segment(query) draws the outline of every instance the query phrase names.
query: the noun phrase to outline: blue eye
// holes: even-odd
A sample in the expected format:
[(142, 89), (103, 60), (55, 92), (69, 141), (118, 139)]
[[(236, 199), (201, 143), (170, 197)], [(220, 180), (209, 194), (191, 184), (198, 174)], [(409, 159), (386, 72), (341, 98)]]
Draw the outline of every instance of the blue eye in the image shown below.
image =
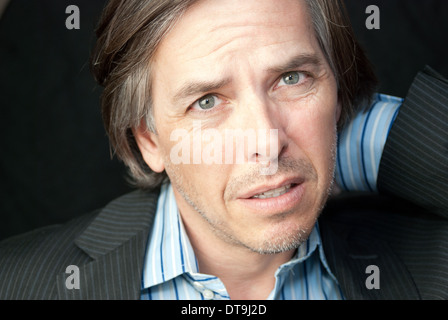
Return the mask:
[(216, 95), (209, 94), (199, 99), (193, 104), (193, 108), (203, 110), (208, 110), (218, 105), (223, 101), (216, 96)]
[(283, 74), (279, 83), (279, 85), (293, 85), (297, 84), (301, 81), (302, 81), (305, 76), (304, 73), (300, 72), (297, 72), (293, 71), (295, 72), (290, 72)]
[(198, 100), (198, 106), (202, 109), (210, 109), (214, 107), (215, 105), (215, 97), (211, 95), (208, 95)]

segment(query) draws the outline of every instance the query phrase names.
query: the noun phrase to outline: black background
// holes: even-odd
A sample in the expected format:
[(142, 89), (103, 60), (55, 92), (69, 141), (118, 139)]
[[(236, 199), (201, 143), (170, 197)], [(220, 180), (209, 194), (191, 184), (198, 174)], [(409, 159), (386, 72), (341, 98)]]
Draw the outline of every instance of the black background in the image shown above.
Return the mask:
[[(88, 63), (90, 51), (95, 41), (94, 28), (104, 4), (104, 0), (11, 0), (0, 21), (0, 222), (0, 239), (4, 238), (42, 226), (66, 221), (78, 215), (101, 207), (114, 198), (131, 190), (124, 179), (125, 169), (117, 159), (111, 159), (109, 145), (101, 120), (99, 101), (101, 90), (95, 83), (90, 73)], [(427, 64), (448, 77), (448, 0), (346, 0), (347, 6), (357, 36), (373, 63), (380, 81), (380, 92), (397, 96), (405, 96), (414, 76)], [(68, 16), (65, 12), (67, 5), (76, 5), (80, 8), (81, 30), (66, 30), (65, 21)], [(364, 24), (368, 16), (365, 12), (367, 5), (378, 5), (380, 12), (380, 30), (368, 30)]]

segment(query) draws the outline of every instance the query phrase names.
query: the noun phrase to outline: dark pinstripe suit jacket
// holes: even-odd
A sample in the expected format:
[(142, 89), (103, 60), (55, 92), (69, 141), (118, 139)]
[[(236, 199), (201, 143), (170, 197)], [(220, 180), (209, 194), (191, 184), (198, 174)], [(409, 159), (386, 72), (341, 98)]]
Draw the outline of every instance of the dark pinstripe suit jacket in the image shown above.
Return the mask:
[[(337, 278), (347, 299), (448, 299), (448, 86), (448, 82), (428, 68), (416, 78), (390, 134), (384, 151), (379, 171), (378, 186), (383, 195), (352, 195), (329, 201), (319, 221), (325, 253), (330, 266)], [(157, 203), (158, 192), (135, 191), (116, 200), (101, 210), (78, 218), (62, 226), (51, 226), (5, 240), (0, 245), (0, 299), (140, 299), (143, 260), (147, 241)], [(370, 265), (377, 265), (380, 271), (380, 289), (367, 289), (365, 284), (368, 276), (365, 269)], [(66, 285), (67, 274), (65, 269), (71, 264), (79, 267), (80, 289), (68, 289)]]

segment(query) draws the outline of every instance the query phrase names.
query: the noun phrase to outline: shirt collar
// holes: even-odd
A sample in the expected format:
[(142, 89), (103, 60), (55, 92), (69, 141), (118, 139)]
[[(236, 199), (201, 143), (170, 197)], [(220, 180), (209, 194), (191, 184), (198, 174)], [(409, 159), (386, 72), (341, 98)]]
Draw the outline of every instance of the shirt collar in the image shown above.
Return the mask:
[(153, 228), (149, 235), (143, 275), (143, 287), (146, 288), (154, 286), (167, 281), (187, 272), (193, 273), (198, 271), (198, 265), (190, 242), (180, 217), (171, 184), (163, 184), (161, 190), (158, 201)]
[(295, 255), (291, 260), (280, 266), (276, 273), (277, 276), (281, 272), (286, 269), (290, 269), (296, 265), (296, 264), (301, 263), (310, 258), (315, 252), (317, 249), (319, 256), (320, 262), (325, 269), (333, 280), (338, 283), (337, 279), (331, 271), (325, 256), (321, 240), (319, 226), (317, 221), (314, 227), (307, 240), (299, 246)]
[[(192, 247), (182, 222), (175, 199), (171, 184), (167, 183), (162, 185), (158, 201), (153, 228), (149, 235), (148, 243), (145, 258), (143, 276), (143, 288), (151, 287), (163, 283), (183, 274), (194, 274), (199, 272), (196, 258)], [(326, 260), (321, 241), (318, 223), (317, 222), (307, 241), (301, 244), (296, 254), (291, 260), (279, 267), (277, 271), (276, 275), (287, 269), (292, 268), (293, 266), (306, 260), (318, 249), (320, 261), (332, 278), (337, 282), (336, 278), (331, 271)]]

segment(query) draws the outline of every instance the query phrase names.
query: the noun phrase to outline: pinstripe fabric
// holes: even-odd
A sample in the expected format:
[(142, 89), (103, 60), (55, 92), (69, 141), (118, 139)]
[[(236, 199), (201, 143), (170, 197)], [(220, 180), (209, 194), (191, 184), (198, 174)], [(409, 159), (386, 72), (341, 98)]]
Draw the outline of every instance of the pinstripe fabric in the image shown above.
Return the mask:
[[(198, 266), (193, 249), (181, 221), (171, 184), (164, 184), (159, 197), (155, 220), (148, 244), (143, 275), (142, 294), (141, 298), (145, 300), (194, 300), (212, 299), (217, 300), (226, 300), (230, 298), (223, 283), (217, 277), (199, 273)], [(321, 245), (318, 225), (316, 225), (308, 240), (299, 247), (296, 256), (278, 269), (275, 275), (276, 280), (275, 287), (267, 299), (288, 300), (324, 300), (329, 299), (334, 300), (343, 299), (342, 293), (337, 283), (327, 264)]]
[[(365, 195), (361, 197), (354, 196), (343, 199), (334, 199), (328, 203), (326, 209), (320, 219), (322, 239), (328, 262), (335, 274), (345, 295), (350, 299), (448, 299), (448, 220), (428, 213), (411, 203), (384, 196)], [(370, 265), (375, 265), (379, 267), (380, 274), (380, 290), (367, 290), (365, 283), (367, 278), (366, 269)]]
[[(381, 192), (402, 198), (417, 204), (446, 219), (448, 214), (448, 80), (427, 66), (423, 71), (418, 74), (412, 85), (390, 134), (390, 139), (386, 144), (378, 178)], [(408, 248), (402, 248), (404, 254), (412, 258), (413, 264), (409, 267), (415, 275), (415, 281), (424, 293), (422, 297), (426, 299), (448, 298), (448, 288), (446, 284), (448, 276), (448, 255), (445, 250), (448, 246), (446, 240), (448, 231), (439, 226), (436, 231), (422, 228), (416, 237), (430, 241), (432, 245), (418, 256)], [(419, 263), (419, 259), (425, 259), (426, 263)], [(425, 222), (425, 228), (429, 222)]]
[(0, 299), (57, 299), (57, 285), (55, 275), (64, 271), (67, 266), (74, 263), (79, 264), (83, 264), (91, 260), (82, 250), (73, 245), (73, 239), (79, 235), (84, 225), (92, 220), (95, 213), (78, 218), (71, 223), (69, 228), (58, 228), (53, 226), (47, 227), (5, 240), (0, 245)]
[(412, 85), (391, 132), (391, 136), (385, 147), (385, 155), (382, 159), (379, 174), (381, 182), (381, 191), (388, 194), (392, 194), (411, 201), (443, 216), (448, 218), (448, 140), (447, 136), (448, 128), (448, 81), (427, 66), (424, 71), (418, 74)]
[[(391, 128), (381, 159), (377, 181), (379, 193), (393, 197), (365, 197), (357, 199), (343, 199), (339, 205), (336, 201), (330, 202), (327, 208), (330, 214), (323, 214), (321, 221), (323, 242), (330, 244), (325, 250), (330, 265), (347, 296), (356, 299), (448, 299), (448, 215), (448, 81), (427, 66), (415, 79)], [(367, 291), (360, 280), (352, 275), (362, 273), (368, 264), (380, 265), (382, 290)], [(336, 229), (339, 233), (339, 238), (332, 234)], [(324, 240), (328, 237), (332, 239), (331, 243)]]
[(136, 191), (122, 197), (106, 206), (96, 218), (74, 243), (92, 258), (92, 262), (80, 267), (80, 290), (68, 290), (65, 285), (67, 275), (63, 274), (58, 276), (58, 292), (61, 298), (66, 299), (138, 299), (141, 280), (143, 258), (149, 229), (152, 224), (157, 201), (157, 193), (150, 193), (142, 191)]
[[(148, 231), (151, 226), (157, 200), (157, 192), (153, 193), (137, 191), (116, 199), (101, 211), (82, 216), (62, 226), (47, 227), (0, 242), (0, 299), (139, 299), (143, 259)], [(80, 270), (80, 289), (68, 289), (65, 282), (68, 276), (65, 272), (68, 265), (77, 265)]]
[(376, 93), (371, 106), (366, 112), (359, 112), (346, 128), (340, 133), (337, 154), (337, 162), (335, 175), (336, 181), (345, 191), (360, 191), (377, 192), (377, 179), (380, 161), (384, 146), (391, 127), (400, 109), (403, 99)]

